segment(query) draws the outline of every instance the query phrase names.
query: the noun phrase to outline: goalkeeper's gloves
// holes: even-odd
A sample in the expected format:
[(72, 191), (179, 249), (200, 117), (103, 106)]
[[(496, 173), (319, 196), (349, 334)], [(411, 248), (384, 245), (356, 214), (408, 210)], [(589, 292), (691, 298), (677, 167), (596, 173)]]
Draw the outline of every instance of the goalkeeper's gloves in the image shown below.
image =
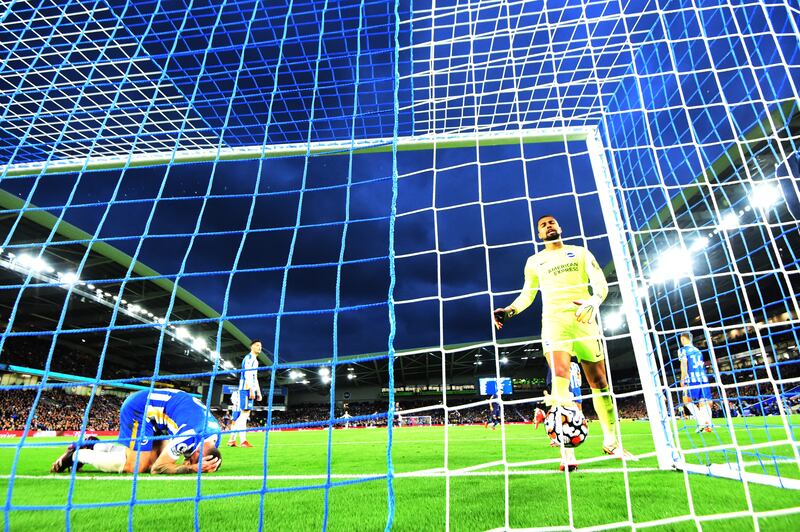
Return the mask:
[(516, 311), (512, 308), (512, 309), (507, 310), (507, 308), (498, 308), (493, 311), (493, 317), (495, 325), (498, 330), (502, 328), (505, 320), (511, 318), (516, 315)]
[(601, 301), (599, 297), (595, 296), (592, 296), (588, 298), (589, 299), (573, 301), (574, 304), (578, 306), (575, 315), (578, 322), (586, 324), (590, 323), (594, 320), (599, 308)]

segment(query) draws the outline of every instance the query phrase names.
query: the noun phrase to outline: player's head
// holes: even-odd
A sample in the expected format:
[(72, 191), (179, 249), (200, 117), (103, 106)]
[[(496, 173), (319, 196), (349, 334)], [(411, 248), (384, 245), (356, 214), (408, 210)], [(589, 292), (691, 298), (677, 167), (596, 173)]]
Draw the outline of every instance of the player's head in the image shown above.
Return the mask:
[[(217, 446), (218, 442), (216, 438), (209, 438), (204, 441), (202, 455), (204, 460), (216, 459), (219, 460), (219, 464), (216, 470), (220, 469), (222, 460), (221, 453)], [(199, 448), (188, 458), (188, 463), (198, 463), (200, 456), (200, 452)]]
[(693, 340), (693, 336), (691, 332), (687, 331), (683, 332), (679, 335), (679, 340), (682, 346), (687, 346), (692, 344)]
[(262, 350), (262, 344), (261, 340), (257, 339), (255, 339), (251, 341), (250, 348), (251, 353), (258, 354), (260, 354)]
[(561, 238), (562, 230), (554, 216), (548, 214), (539, 217), (536, 224), (537, 228), (537, 232), (540, 240), (547, 242), (559, 240)]

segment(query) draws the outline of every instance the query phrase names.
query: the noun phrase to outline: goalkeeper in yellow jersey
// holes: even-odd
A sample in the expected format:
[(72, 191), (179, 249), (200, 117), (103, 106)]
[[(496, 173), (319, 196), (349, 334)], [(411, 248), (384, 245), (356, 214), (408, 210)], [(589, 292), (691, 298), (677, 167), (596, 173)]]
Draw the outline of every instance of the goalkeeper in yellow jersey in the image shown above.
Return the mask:
[(636, 460), (634, 456), (624, 451), (618, 441), (616, 428), (617, 417), (613, 401), (609, 392), (602, 346), (600, 341), (601, 333), (597, 320), (600, 305), (608, 294), (608, 287), (604, 274), (590, 251), (583, 247), (563, 244), (560, 225), (553, 216), (547, 215), (537, 219), (538, 237), (545, 242), (545, 249), (528, 258), (524, 271), (524, 285), (518, 297), (508, 307), (496, 309), (493, 314), (494, 323), (498, 330), (502, 328), (504, 321), (515, 316), (530, 306), (539, 290), (542, 294), (543, 313), (541, 334), (544, 353), (553, 375), (551, 397), (554, 404), (572, 407), (574, 403), (570, 387), (570, 363), (573, 356), (579, 361), (592, 392), (592, 400), (604, 435), (603, 448), (604, 453), (623, 459)]

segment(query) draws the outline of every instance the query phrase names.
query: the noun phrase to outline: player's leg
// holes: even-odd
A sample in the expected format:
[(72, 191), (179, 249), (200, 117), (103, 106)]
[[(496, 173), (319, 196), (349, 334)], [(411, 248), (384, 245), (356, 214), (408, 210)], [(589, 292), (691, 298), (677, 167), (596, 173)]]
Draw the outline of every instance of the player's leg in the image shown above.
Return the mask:
[(243, 410), (240, 415), (239, 421), (240, 420), (238, 429), (239, 445), (242, 447), (252, 447), (252, 445), (248, 442), (247, 437), (247, 423), (249, 419), (250, 415), (250, 410)]
[(574, 345), (575, 352), (591, 390), (592, 400), (603, 434), (603, 451), (607, 454), (630, 460), (636, 460), (634, 456), (623, 450), (618, 440), (617, 431), (618, 415), (609, 388), (605, 363), (605, 357), (599, 339), (599, 330), (593, 323), (581, 329), (579, 338)]
[(710, 406), (711, 396), (709, 387), (707, 386), (697, 386), (693, 391), (693, 401), (697, 404), (698, 422), (698, 432), (711, 430), (712, 422), (712, 418)]
[(241, 413), (238, 422), (239, 424), (237, 428), (241, 447), (249, 448), (253, 446), (247, 441), (247, 423), (249, 419), (252, 406), (252, 400), (249, 396), (249, 392), (245, 390), (240, 390), (240, 403)]
[(544, 422), (546, 416), (542, 409), (537, 407), (534, 411), (533, 422), (535, 430), (540, 424)]
[(230, 447), (237, 447), (236, 440), (237, 436), (237, 432), (239, 425), (238, 421), (241, 416), (241, 410), (235, 410), (232, 415), (232, 421), (229, 425), (228, 431), (230, 431), (229, 438), (227, 444)]
[[(142, 424), (140, 419), (141, 413), (132, 408), (127, 408), (124, 404), (120, 414), (120, 424), (119, 443), (96, 442), (92, 447), (85, 447), (75, 452), (74, 459), (81, 465), (89, 465), (100, 471), (111, 473), (134, 472), (137, 468), (140, 473), (148, 472), (157, 455), (153, 449), (162, 442), (153, 442), (154, 433), (152, 426), (147, 423)], [(140, 456), (138, 465), (136, 458), (138, 453)]]
[[(149, 445), (142, 445), (140, 449), (125, 448), (126, 460), (121, 472), (132, 473), (137, 470), (139, 473), (148, 473), (163, 449), (166, 442), (165, 440), (154, 441), (150, 440)], [(138, 456), (138, 465), (137, 462), (137, 454)]]
[(683, 395), (683, 403), (686, 408), (689, 412), (692, 417), (697, 421), (698, 417), (696, 405), (695, 405), (690, 397), (688, 392)]
[(701, 432), (707, 428), (710, 424), (710, 417), (708, 416), (708, 412), (707, 405), (706, 401), (701, 399), (697, 403), (696, 407), (697, 413), (697, 432)]
[(707, 431), (711, 431), (713, 427), (713, 418), (712, 407), (711, 409), (713, 399), (710, 386), (703, 387), (704, 404), (705, 402), (706, 420), (707, 422), (706, 427)]
[(573, 448), (561, 447), (561, 457), (560, 470), (572, 472), (578, 470), (578, 465), (574, 450)]
[(604, 446), (610, 446), (616, 444), (617, 438), (616, 428), (617, 422), (617, 415), (614, 407), (614, 403), (610, 393), (608, 384), (604, 358), (598, 360), (581, 360), (581, 366), (585, 377), (590, 387), (592, 395), (592, 402), (596, 412), (603, 432), (604, 440)]
[(691, 396), (691, 387), (683, 397), (683, 401), (684, 405), (694, 419), (698, 430), (702, 425), (702, 414), (698, 410), (698, 405), (694, 401)]
[[(76, 442), (69, 445), (64, 453), (51, 465), (50, 472), (53, 473), (59, 473), (71, 469), (75, 460), (75, 456), (79, 449), (92, 449), (97, 443), (98, 437), (89, 435), (84, 439), (84, 443), (79, 446)], [(79, 463), (76, 470), (81, 471), (82, 464)]]
[(561, 343), (552, 342), (553, 350), (546, 353), (545, 356), (552, 375), (552, 391), (551, 398), (554, 405), (570, 405), (574, 402), (570, 391), (569, 376), (569, 368), (572, 355)]
[(573, 405), (573, 400), (569, 384), (570, 372), (570, 365), (573, 353), (573, 329), (575, 325), (575, 317), (569, 313), (563, 316), (543, 316), (542, 327), (542, 339), (543, 349), (552, 377), (551, 401), (553, 405)]
[(581, 396), (582, 392), (580, 387), (574, 387), (570, 390), (574, 400), (575, 404), (578, 410), (582, 411), (582, 402), (583, 400)]
[(706, 401), (704, 406), (706, 413), (706, 431), (709, 432), (713, 429), (713, 414), (711, 406), (711, 400)]

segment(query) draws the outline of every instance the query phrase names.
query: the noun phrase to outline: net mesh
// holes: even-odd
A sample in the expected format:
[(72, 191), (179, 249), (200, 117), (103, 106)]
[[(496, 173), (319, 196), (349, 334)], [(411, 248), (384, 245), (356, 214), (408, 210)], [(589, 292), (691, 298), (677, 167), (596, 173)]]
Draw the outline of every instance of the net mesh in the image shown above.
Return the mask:
[[(64, 512), (68, 528), (75, 510), (125, 507), (129, 529), (140, 506), (178, 502), (193, 503), (193, 526), (201, 527), (201, 501), (258, 496), (258, 529), (264, 526), (270, 494), (316, 490), (324, 495), (319, 526), (334, 526), (336, 488), (382, 481), (380, 526), (394, 524), (396, 476), (443, 477), (444, 527), (460, 518), (450, 505), (471, 491), (471, 477), (502, 478), (497, 516), (477, 518), (481, 527), (613, 527), (747, 517), (755, 524), (773, 515), (752, 502), (751, 481), (794, 487), (800, 478), (797, 438), (798, 370), (798, 268), (800, 9), (788, 1), (539, 1), (287, 2), (5, 1), (0, 19), (0, 173), (5, 234), (2, 244), (4, 326), (0, 363), (13, 377), (0, 384), (3, 394), (33, 393), (25, 407), (22, 439), (1, 446), (11, 453), (3, 515), (8, 530), (18, 514), (35, 510)], [(541, 310), (537, 303), (499, 335), (491, 329), (490, 310), (518, 293), (524, 259), (537, 249), (533, 220), (540, 213), (558, 213), (568, 243), (588, 247), (607, 268), (613, 289), (604, 311), (606, 353), (637, 353), (638, 376), (664, 398), (660, 408), (642, 408), (648, 392), (635, 379), (613, 378), (633, 369), (633, 357), (608, 362), (618, 411), (656, 421), (641, 454), (664, 456), (683, 469), (742, 480), (746, 509), (699, 512), (688, 472), (683, 486), (688, 503), (671, 514), (636, 514), (637, 472), (626, 463), (607, 473), (622, 486), (609, 516), (587, 513), (570, 474), (557, 483), (558, 517), (536, 515), (514, 501), (556, 458), (534, 458), (508, 436), (510, 416), (529, 419), (538, 395), (503, 397), (497, 447), (468, 459), (453, 450), (464, 443), (454, 426), (487, 409), (488, 400), (460, 401), (455, 390), (477, 375), (536, 374)], [(57, 391), (88, 385), (88, 400), (79, 408), (78, 439), (96, 429), (93, 408), (102, 387), (145, 389), (190, 382), (210, 407), (217, 379), (239, 378), (233, 361), (258, 329), (268, 353), (260, 372), (267, 414), (256, 426), (266, 439), (254, 489), (205, 493), (198, 476), (195, 494), (172, 497), (141, 495), (139, 476), (133, 475), (132, 497), (120, 502), (74, 502), (80, 476), (71, 471), (67, 498), (56, 505), (19, 500), (28, 450), (62, 445), (27, 439)], [(437, 379), (441, 400), (401, 410), (402, 416), (442, 418), (444, 443), (435, 470), (395, 472), (395, 386), (423, 353), (427, 380)], [(708, 364), (716, 430), (695, 434), (695, 423), (682, 418), (677, 334), (690, 329)], [(283, 485), (271, 429), (327, 427), (324, 470), (300, 486)], [(335, 427), (357, 422), (387, 424), (380, 470), (341, 476), (334, 471)], [(283, 386), (322, 366), (329, 368), (324, 417), (316, 422), (286, 422), (276, 412)], [(374, 365), (389, 402), (381, 411), (343, 418), (336, 399), (351, 364)], [(47, 354), (19, 358), (33, 337), (46, 338)], [(598, 190), (598, 160), (607, 165), (610, 189)], [(81, 361), (80, 338), (97, 347), (85, 365)], [(127, 361), (123, 344), (137, 346), (136, 365)], [(309, 353), (323, 353), (324, 360), (308, 364)]]

